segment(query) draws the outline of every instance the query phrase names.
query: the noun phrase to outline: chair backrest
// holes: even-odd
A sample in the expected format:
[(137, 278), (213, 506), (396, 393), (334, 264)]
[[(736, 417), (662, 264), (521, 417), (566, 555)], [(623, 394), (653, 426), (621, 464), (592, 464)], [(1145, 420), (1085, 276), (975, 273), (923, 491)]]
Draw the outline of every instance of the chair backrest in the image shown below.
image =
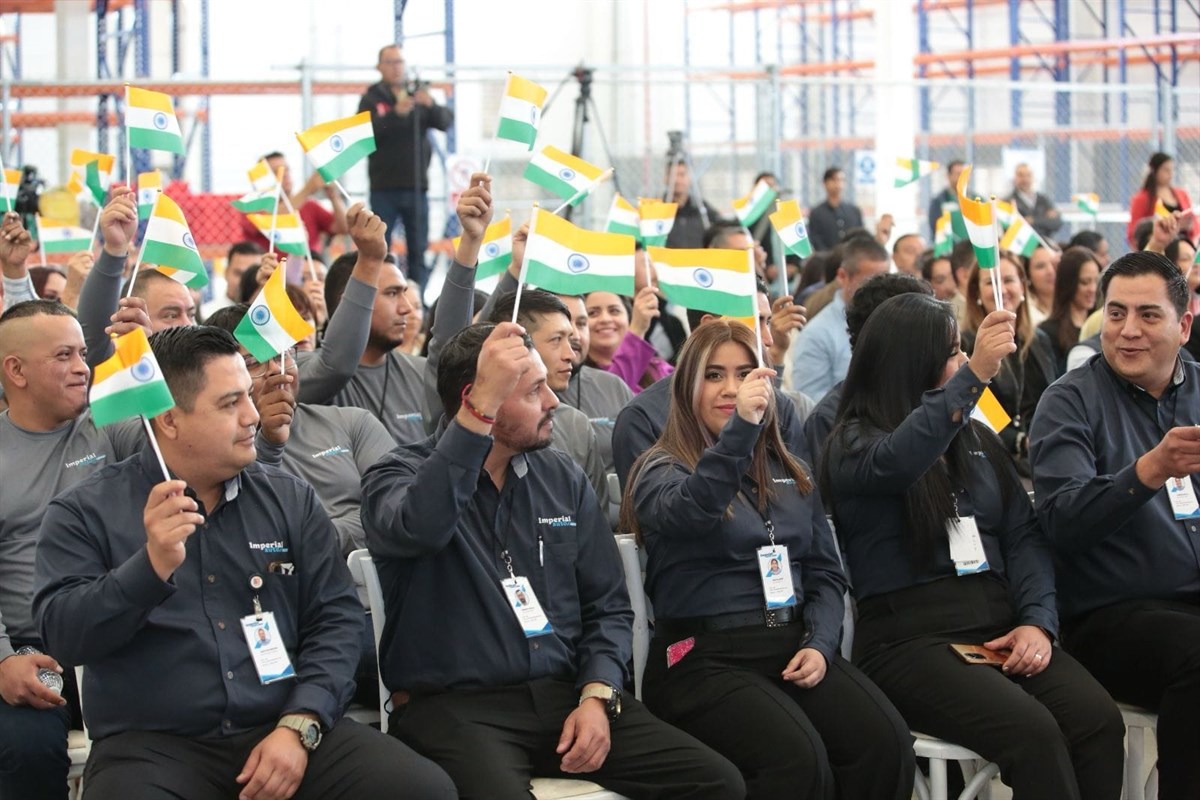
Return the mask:
[(627, 588), (634, 615), (632, 643), (635, 697), (641, 698), (642, 681), (650, 643), (650, 624), (653, 618), (653, 613), (649, 599), (645, 593), (643, 584), (645, 561), (645, 555), (632, 534), (619, 534), (615, 536), (619, 550)]
[[(370, 613), (377, 656), (377, 663), (380, 656), (379, 648), (385, 621), (384, 601), (381, 584), (375, 566), (367, 549), (359, 549), (350, 553), (347, 560), (348, 566), (356, 586), (365, 590), (367, 599), (367, 609)], [(380, 726), (383, 733), (388, 733), (388, 715), (386, 707), (391, 696), (383, 682), (380, 671), (377, 666), (379, 698)]]
[(607, 478), (608, 506), (607, 510), (610, 526), (615, 532), (619, 526), (620, 509), (622, 497), (620, 483), (616, 473), (607, 473)]
[(83, 732), (90, 739), (88, 732), (84, 710), (84, 697), (83, 693), (84, 671), (84, 667), (81, 665), (74, 668), (76, 683), (76, 689), (80, 707), (81, 724)]
[[(851, 658), (855, 629), (856, 608), (851, 594), (848, 590), (844, 595), (844, 610), (842, 634), (840, 649), (841, 654), (848, 662)], [(849, 571), (846, 565), (838, 538), (834, 521), (832, 516), (826, 516), (836, 551), (848, 583), (850, 579)]]

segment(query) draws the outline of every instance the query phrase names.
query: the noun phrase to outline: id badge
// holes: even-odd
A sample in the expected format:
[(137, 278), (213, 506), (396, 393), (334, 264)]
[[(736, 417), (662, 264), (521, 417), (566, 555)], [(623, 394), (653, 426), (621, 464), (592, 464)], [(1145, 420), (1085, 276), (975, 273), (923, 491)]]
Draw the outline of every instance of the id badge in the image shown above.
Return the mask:
[(797, 604), (793, 585), (787, 545), (767, 545), (756, 550), (765, 603), (767, 608), (778, 608)]
[(279, 629), (276, 624), (273, 612), (263, 612), (260, 617), (254, 614), (240, 619), (241, 624), (247, 644), (261, 683), (265, 685), (278, 681), (295, 677), (295, 672), (290, 660)]
[(1167, 492), (1175, 519), (1180, 521), (1190, 519), (1200, 519), (1200, 503), (1197, 498), (1191, 478), (1184, 477), (1182, 478), (1168, 478), (1166, 485)]
[(503, 591), (526, 637), (530, 638), (551, 633), (552, 628), (542, 609), (533, 589), (525, 577), (515, 576), (501, 581)]
[(970, 516), (963, 518), (956, 518), (949, 521), (948, 526), (950, 554), (955, 564), (956, 571), (959, 576), (979, 573), (991, 570), (986, 555), (974, 517)]

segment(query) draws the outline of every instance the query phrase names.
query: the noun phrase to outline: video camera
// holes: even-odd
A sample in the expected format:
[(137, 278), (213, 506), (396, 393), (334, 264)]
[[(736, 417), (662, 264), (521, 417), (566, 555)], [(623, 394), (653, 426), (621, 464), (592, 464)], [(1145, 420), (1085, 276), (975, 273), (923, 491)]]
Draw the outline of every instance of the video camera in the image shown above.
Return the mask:
[(27, 165), (23, 167), (21, 181), (19, 185), (14, 210), (25, 217), (39, 213), (40, 190), (45, 186), (45, 180), (38, 178), (38, 170), (36, 166)]

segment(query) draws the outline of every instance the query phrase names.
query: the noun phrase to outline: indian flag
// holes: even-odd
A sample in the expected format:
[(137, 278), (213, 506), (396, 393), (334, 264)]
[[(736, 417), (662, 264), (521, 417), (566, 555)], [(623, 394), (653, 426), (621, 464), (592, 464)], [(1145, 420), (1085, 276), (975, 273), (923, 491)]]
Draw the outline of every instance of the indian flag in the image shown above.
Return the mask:
[(377, 149), (369, 110), (356, 115), (316, 125), (296, 135), (312, 165), (327, 182), (334, 182), (353, 165)]
[(905, 158), (896, 158), (896, 176), (894, 182), (894, 188), (900, 188), (915, 182), (935, 172), (940, 166), (939, 162)]
[(151, 215), (158, 195), (162, 190), (162, 175), (157, 169), (152, 171), (138, 174), (137, 181), (137, 191), (138, 213), (139, 219), (148, 219)]
[(573, 201), (570, 205), (575, 206), (584, 199), (586, 190), (603, 174), (604, 170), (580, 158), (547, 145), (530, 160), (523, 174), (524, 178), (558, 195), (564, 200)]
[(655, 267), (658, 288), (669, 301), (686, 308), (729, 317), (757, 318), (757, 293), (752, 250), (718, 249), (676, 249), (651, 246), (646, 249)]
[(618, 233), (638, 237), (640, 232), (640, 218), (637, 210), (624, 199), (619, 193), (615, 193), (606, 222), (605, 231), (611, 233)]
[(157, 198), (144, 234), (141, 259), (154, 266), (174, 280), (191, 288), (201, 287), (208, 283), (207, 273), (185, 218), (179, 206), (170, 198), (160, 193)]
[(1160, 197), (1156, 202), (1153, 213), (1156, 218), (1164, 218), (1172, 216), (1161, 199)]
[(1031, 256), (1036, 249), (1043, 244), (1037, 232), (1033, 228), (1020, 214), (1016, 214), (1014, 220), (1000, 240), (999, 245), (1001, 249), (1027, 257)]
[(1011, 419), (989, 387), (985, 387), (975, 407), (970, 414), (971, 418), (980, 422), (998, 434), (1010, 424)]
[(936, 225), (933, 252), (935, 257), (948, 257), (951, 253), (956, 240), (952, 228), (951, 213), (947, 211), (938, 218)]
[(1095, 193), (1076, 193), (1071, 195), (1071, 200), (1080, 211), (1095, 216), (1099, 213), (1100, 199), (1099, 195)]
[[(476, 279), (481, 280), (504, 272), (513, 263), (511, 217), (507, 214), (503, 220), (490, 224), (485, 231), (476, 268)], [(452, 243), (456, 253), (462, 236), (453, 238)]]
[(1020, 215), (1014, 203), (1002, 200), (996, 200), (994, 204), (995, 215), (996, 221), (1000, 223), (1002, 229), (1006, 230)]
[(634, 295), (635, 240), (627, 235), (589, 231), (578, 227), (546, 210), (535, 208), (531, 218), (523, 268), (526, 280), (531, 284), (556, 294), (581, 295), (593, 291), (604, 291), (630, 296)]
[(779, 203), (776, 211), (770, 214), (769, 218), (773, 227), (781, 240), (787, 253), (803, 258), (811, 256), (813, 251), (801, 210), (797, 200), (789, 200)]
[(92, 234), (89, 229), (72, 225), (68, 223), (52, 220), (37, 215), (36, 220), (39, 242), (44, 254), (71, 253), (91, 249), (92, 239)]
[(112, 155), (78, 149), (73, 149), (70, 158), (70, 167), (73, 174), (78, 175), (81, 184), (87, 185), (88, 166), (95, 164), (99, 180), (99, 183), (106, 191), (111, 181), (111, 175), (115, 162), (115, 157)]
[(265, 160), (259, 160), (247, 173), (253, 190), (258, 191), (273, 191), (278, 184), (277, 177), (272, 171)]
[(21, 181), (23, 175), (22, 170), (4, 168), (0, 173), (1, 178), (0, 185), (0, 195), (3, 199), (3, 212), (14, 212)]
[(284, 269), (276, 269), (269, 278), (234, 331), (235, 338), (260, 362), (265, 363), (316, 330), (295, 309), (287, 295)]
[(774, 189), (766, 179), (759, 179), (749, 194), (741, 198), (734, 200), (732, 204), (739, 222), (743, 225), (748, 227), (756, 223), (769, 208), (778, 196), (778, 192)]
[(640, 237), (645, 246), (664, 246), (671, 230), (672, 230), (678, 204), (673, 202), (667, 202), (651, 198), (639, 198), (639, 204), (638, 211), (640, 219), (639, 227)]
[(89, 399), (94, 425), (100, 427), (138, 415), (153, 417), (174, 407), (175, 402), (142, 328), (137, 326), (131, 331), (114, 339), (114, 354), (95, 368)]
[[(286, 253), (303, 256), (309, 254), (307, 230), (296, 214), (275, 214), (274, 233), (274, 248)], [(272, 213), (253, 213), (246, 216), (270, 242), (272, 235)]]
[(186, 151), (172, 100), (168, 95), (135, 87), (127, 87), (125, 117), (130, 147), (165, 151), (183, 155)]
[(542, 87), (509, 71), (504, 94), (499, 106), (499, 120), (496, 137), (527, 144), (529, 150), (533, 149), (540, 120), (542, 106), (546, 99), (547, 91)]
[(276, 186), (266, 190), (255, 190), (230, 203), (238, 211), (248, 214), (259, 212), (271, 213), (275, 209), (278, 203), (278, 183)]
[(965, 192), (972, 169), (972, 165), (966, 165), (963, 169), (956, 188), (961, 212), (968, 237), (972, 243), (979, 266), (984, 269), (994, 268), (997, 262), (996, 249), (997, 241), (991, 205), (980, 200), (967, 198)]

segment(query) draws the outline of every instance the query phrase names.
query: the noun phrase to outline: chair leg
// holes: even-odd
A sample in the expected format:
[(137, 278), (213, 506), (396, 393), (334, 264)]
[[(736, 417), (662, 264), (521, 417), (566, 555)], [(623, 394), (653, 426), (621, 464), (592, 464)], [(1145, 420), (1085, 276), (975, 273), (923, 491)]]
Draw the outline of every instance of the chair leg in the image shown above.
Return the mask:
[(1143, 728), (1130, 726), (1127, 730), (1127, 755), (1125, 769), (1126, 800), (1146, 800), (1146, 794), (1144, 789), (1143, 778), (1145, 771), (1145, 733)]
[(915, 775), (914, 788), (918, 800), (930, 800), (930, 789), (924, 774), (917, 768)]
[(1151, 769), (1145, 785), (1145, 800), (1158, 800), (1158, 777), (1157, 762)]
[(930, 796), (931, 800), (948, 800), (948, 786), (946, 762), (941, 759), (930, 758)]

